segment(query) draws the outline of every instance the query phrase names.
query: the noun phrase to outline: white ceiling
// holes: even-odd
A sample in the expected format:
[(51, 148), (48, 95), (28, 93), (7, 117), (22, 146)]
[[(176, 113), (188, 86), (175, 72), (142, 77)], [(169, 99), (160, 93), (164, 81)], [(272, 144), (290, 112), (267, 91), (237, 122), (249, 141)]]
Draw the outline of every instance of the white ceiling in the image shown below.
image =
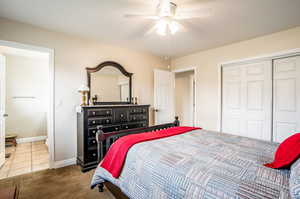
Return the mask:
[(183, 23), (188, 30), (184, 32), (179, 32), (173, 36), (159, 36), (154, 33), (150, 35), (144, 35), (152, 26), (154, 23), (146, 19), (138, 20), (124, 18), (123, 15), (130, 13), (155, 13), (155, 5), (154, 0), (37, 0), (0, 0), (0, 16), (14, 20), (35, 25), (52, 30), (81, 36), (99, 40), (104, 43), (128, 47), (140, 50), (145, 50), (160, 56), (181, 56), (194, 52), (252, 38), (290, 28), (300, 25), (300, 0), (174, 0), (178, 5), (181, 10), (185, 11), (190, 9), (194, 10), (197, 8), (210, 8), (212, 11), (212, 15), (206, 18), (187, 20)]

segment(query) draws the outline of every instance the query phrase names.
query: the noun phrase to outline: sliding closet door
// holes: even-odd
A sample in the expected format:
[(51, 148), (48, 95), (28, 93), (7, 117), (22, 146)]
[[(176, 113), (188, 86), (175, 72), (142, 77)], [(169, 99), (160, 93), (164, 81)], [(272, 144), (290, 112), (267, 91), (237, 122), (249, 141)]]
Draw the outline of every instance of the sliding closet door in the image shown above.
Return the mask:
[(274, 74), (273, 92), (274, 92), (273, 132), (273, 142), (281, 142), (288, 137), (296, 132), (300, 132), (300, 56), (296, 56), (292, 57), (274, 60), (273, 72)]
[(242, 68), (239, 66), (228, 66), (222, 68), (222, 132), (238, 135), (241, 135), (241, 127), (242, 109), (241, 96), (242, 72)]
[(222, 128), (223, 132), (259, 139), (267, 140), (271, 141), (271, 129), (272, 97), (272, 70), (271, 72), (272, 67), (271, 60), (257, 63), (246, 64), (235, 66), (228, 66), (223, 68), (223, 103)]
[(243, 109), (243, 123), (242, 130), (244, 136), (254, 138), (266, 140), (271, 141), (271, 128), (272, 124), (271, 120), (272, 110), (272, 65), (271, 61), (266, 61), (262, 62), (250, 64), (243, 67), (244, 68), (242, 89)]

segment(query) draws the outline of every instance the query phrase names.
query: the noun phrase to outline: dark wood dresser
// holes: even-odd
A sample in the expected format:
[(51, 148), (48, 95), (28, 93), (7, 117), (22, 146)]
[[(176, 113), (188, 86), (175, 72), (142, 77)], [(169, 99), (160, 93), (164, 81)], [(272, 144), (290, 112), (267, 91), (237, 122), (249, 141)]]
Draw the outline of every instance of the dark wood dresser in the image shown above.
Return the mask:
[(97, 126), (102, 125), (103, 132), (111, 132), (120, 130), (137, 128), (149, 126), (149, 105), (141, 105), (127, 104), (125, 105), (107, 105), (87, 106), (81, 107), (81, 111), (77, 111), (77, 164), (81, 166), (83, 172), (94, 168), (98, 165), (97, 142), (95, 137), (97, 130)]

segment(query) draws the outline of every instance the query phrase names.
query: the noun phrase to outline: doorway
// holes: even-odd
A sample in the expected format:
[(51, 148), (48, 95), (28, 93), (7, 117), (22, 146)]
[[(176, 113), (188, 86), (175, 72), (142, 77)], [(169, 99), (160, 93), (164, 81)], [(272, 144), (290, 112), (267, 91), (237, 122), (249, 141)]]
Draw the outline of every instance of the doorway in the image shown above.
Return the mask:
[(1, 159), (4, 151), (5, 158), (0, 168), (0, 179), (51, 168), (53, 163), (53, 132), (52, 103), (53, 89), (51, 85), (53, 81), (52, 64), (53, 53), (43, 48), (36, 47), (10, 42), (0, 41), (0, 52), (2, 61), (1, 64), (1, 94), (0, 98), (1, 106), (1, 145), (6, 147), (1, 147)]
[(195, 73), (194, 69), (190, 69), (188, 70), (174, 71), (175, 75), (175, 115), (179, 117), (182, 126), (195, 126), (195, 90), (196, 92), (195, 85)]

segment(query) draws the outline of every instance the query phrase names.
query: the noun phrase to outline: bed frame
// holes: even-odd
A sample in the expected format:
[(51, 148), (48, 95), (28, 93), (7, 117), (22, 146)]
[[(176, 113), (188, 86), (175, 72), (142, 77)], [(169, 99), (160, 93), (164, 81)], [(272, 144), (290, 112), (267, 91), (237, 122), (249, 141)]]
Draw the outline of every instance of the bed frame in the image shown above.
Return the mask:
[[(150, 133), (156, 131), (173, 127), (181, 125), (180, 124), (180, 123), (177, 116), (176, 115), (174, 123), (169, 123), (143, 128), (138, 128), (126, 130), (104, 133), (102, 129), (104, 127), (102, 126), (97, 126), (97, 131), (96, 135), (98, 154), (98, 163), (102, 160), (109, 148), (115, 141), (121, 137), (131, 134), (135, 134), (148, 132)], [(121, 189), (108, 181), (106, 182), (98, 184), (99, 192), (103, 192), (104, 186), (104, 184), (117, 199), (122, 199), (129, 198), (120, 190)]]

